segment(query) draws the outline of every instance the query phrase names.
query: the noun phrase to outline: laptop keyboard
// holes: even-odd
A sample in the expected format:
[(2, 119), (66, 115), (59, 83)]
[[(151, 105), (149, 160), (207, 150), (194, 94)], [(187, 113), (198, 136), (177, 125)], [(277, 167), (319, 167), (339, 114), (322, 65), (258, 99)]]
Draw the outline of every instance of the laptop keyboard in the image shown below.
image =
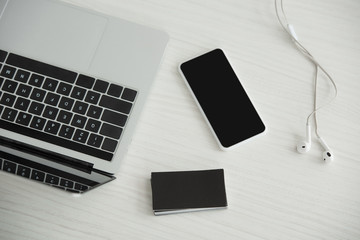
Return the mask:
[(0, 51), (0, 128), (8, 130), (99, 158), (110, 161), (116, 150), (136, 99), (137, 91), (131, 88), (115, 84), (41, 62), (1, 50)]
[(37, 163), (22, 158), (1, 152), (0, 163), (0, 170), (20, 176), (29, 179), (49, 185), (55, 187), (68, 191), (76, 193), (82, 193), (91, 189), (99, 183), (71, 174)]

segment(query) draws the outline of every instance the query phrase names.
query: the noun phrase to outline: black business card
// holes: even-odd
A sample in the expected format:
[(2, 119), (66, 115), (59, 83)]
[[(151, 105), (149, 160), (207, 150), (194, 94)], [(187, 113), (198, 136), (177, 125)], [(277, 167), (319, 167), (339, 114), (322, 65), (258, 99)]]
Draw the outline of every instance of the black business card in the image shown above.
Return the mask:
[(185, 212), (203, 210), (227, 208), (227, 203), (223, 169), (216, 169), (212, 170), (188, 171), (166, 172), (153, 172), (151, 175), (151, 180), (153, 203), (153, 210), (155, 215)]

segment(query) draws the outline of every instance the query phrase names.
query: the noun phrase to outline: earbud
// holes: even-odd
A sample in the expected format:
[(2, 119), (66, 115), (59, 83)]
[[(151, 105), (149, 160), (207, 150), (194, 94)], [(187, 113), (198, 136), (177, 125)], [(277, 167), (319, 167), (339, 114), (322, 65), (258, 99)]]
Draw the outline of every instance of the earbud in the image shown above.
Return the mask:
[(323, 147), (326, 150), (323, 153), (323, 160), (328, 163), (334, 160), (334, 156), (331, 151), (329, 147), (321, 137), (318, 138), (318, 139), (320, 143)]
[(297, 147), (297, 151), (300, 153), (305, 153), (309, 151), (311, 147), (311, 142), (302, 141), (298, 143)]
[(297, 146), (297, 151), (300, 153), (305, 153), (309, 151), (311, 147), (311, 127), (308, 123), (306, 126), (306, 140), (299, 142), (299, 144)]
[[(301, 141), (297, 146), (297, 151), (300, 153), (305, 153), (309, 151), (311, 147), (311, 127), (308, 123), (306, 126), (306, 140)], [(333, 161), (334, 160), (334, 156), (332, 152), (329, 147), (321, 137), (317, 138), (324, 149), (325, 150), (322, 155), (324, 162), (328, 163)]]

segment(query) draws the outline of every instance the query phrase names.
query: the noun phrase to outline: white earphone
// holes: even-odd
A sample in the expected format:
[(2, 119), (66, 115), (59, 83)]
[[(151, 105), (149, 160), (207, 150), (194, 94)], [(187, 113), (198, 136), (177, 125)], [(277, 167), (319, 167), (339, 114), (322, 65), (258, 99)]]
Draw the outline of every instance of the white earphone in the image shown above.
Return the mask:
[[(306, 128), (306, 139), (298, 143), (297, 147), (297, 151), (300, 153), (305, 153), (309, 151), (311, 147), (311, 127), (308, 123), (307, 125)], [(323, 139), (319, 136), (318, 139), (320, 143), (324, 149), (324, 151), (322, 155), (324, 162), (328, 163), (334, 160), (334, 156), (332, 152), (329, 147)]]
[(328, 146), (320, 136), (318, 139), (320, 143), (323, 147), (326, 150), (323, 153), (323, 159), (325, 162), (329, 162), (333, 161), (334, 157), (329, 147)]
[(305, 153), (309, 151), (311, 147), (311, 127), (312, 126), (308, 125), (306, 127), (306, 140), (304, 140), (298, 143), (297, 147), (297, 151), (300, 153)]
[[(286, 31), (302, 54), (308, 58), (315, 66), (315, 76), (314, 80), (315, 82), (314, 105), (314, 109), (312, 113), (308, 116), (306, 126), (306, 139), (298, 143), (297, 148), (298, 153), (305, 153), (309, 151), (312, 143), (311, 138), (311, 130), (310, 119), (314, 114), (315, 124), (315, 133), (320, 143), (324, 149), (324, 151), (322, 155), (324, 162), (330, 162), (334, 160), (334, 156), (328, 145), (325, 142), (320, 136), (318, 132), (316, 114), (318, 110), (329, 104), (336, 98), (337, 94), (337, 87), (333, 79), (328, 73), (315, 59), (310, 53), (298, 40), (298, 38), (294, 28), (291, 24), (288, 23), (284, 10), (283, 5), (283, 0), (280, 0), (280, 8), (285, 22), (284, 24), (282, 20), (279, 15), (279, 10), (278, 12), (279, 7), (277, 1), (275, 0), (275, 8), (277, 17), (279, 22), (285, 31)], [(319, 107), (316, 106), (317, 94), (316, 95), (317, 83), (318, 71), (319, 69), (326, 75), (331, 82), (335, 90), (335, 94), (333, 98), (327, 103)]]

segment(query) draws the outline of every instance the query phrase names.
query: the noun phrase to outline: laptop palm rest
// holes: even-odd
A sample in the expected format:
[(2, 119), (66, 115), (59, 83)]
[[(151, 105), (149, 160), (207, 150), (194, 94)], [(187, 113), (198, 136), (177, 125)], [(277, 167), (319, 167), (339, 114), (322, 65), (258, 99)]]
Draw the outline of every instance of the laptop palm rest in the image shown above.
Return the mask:
[[(104, 17), (92, 14), (74, 7), (55, 3), (51, 1), (42, 1), (37, 8), (32, 7), (33, 1), (9, 1), (1, 18), (0, 24), (1, 40), (3, 47), (14, 52), (19, 52), (35, 59), (40, 59), (54, 65), (59, 65), (71, 69), (76, 69), (79, 71), (83, 71), (87, 70), (100, 41), (107, 24), (108, 20)], [(18, 14), (13, 14), (12, 7)]]

